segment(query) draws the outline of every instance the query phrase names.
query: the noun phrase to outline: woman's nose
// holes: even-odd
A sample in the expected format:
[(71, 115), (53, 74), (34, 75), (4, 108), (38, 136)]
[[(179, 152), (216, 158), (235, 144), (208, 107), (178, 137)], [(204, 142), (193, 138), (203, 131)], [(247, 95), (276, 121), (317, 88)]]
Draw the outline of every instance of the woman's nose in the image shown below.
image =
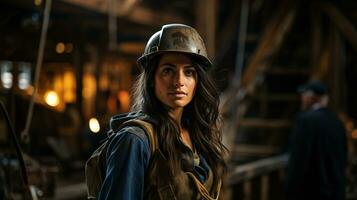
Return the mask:
[(180, 87), (183, 86), (184, 78), (183, 72), (179, 71), (177, 71), (177, 73), (175, 75), (175, 85), (176, 87)]

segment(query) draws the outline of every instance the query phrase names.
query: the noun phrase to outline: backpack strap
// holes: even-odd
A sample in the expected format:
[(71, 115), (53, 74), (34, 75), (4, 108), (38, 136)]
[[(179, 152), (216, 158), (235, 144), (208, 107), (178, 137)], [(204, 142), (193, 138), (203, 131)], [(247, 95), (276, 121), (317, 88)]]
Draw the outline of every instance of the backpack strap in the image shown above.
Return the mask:
[(156, 135), (154, 131), (153, 125), (151, 123), (138, 119), (131, 119), (133, 120), (129, 120), (120, 125), (121, 126), (117, 129), (119, 130), (125, 127), (134, 126), (138, 127), (143, 129), (148, 138), (150, 147), (151, 153), (154, 153), (159, 147), (158, 140)]

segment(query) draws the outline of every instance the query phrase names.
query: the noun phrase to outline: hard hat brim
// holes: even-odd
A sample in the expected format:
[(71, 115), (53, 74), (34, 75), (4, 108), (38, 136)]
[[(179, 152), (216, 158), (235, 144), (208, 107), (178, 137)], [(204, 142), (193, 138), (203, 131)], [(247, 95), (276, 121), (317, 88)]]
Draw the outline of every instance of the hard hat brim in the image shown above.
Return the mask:
[(148, 67), (147, 64), (148, 66), (149, 61), (153, 59), (155, 57), (161, 55), (165, 53), (180, 53), (188, 55), (192, 58), (198, 60), (199, 64), (203, 65), (203, 66), (205, 69), (206, 70), (212, 66), (212, 62), (207, 58), (206, 57), (195, 53), (191, 53), (186, 51), (172, 50), (163, 50), (154, 52), (147, 54), (142, 56), (137, 59), (137, 64), (141, 66), (144, 69)]

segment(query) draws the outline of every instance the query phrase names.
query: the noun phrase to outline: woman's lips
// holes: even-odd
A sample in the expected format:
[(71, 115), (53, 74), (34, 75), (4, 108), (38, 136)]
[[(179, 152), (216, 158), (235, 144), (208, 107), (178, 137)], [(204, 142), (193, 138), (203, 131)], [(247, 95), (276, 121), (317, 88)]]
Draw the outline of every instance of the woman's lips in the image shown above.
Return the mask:
[(181, 98), (187, 96), (187, 93), (186, 93), (182, 91), (176, 91), (175, 92), (171, 92), (168, 94), (179, 98)]

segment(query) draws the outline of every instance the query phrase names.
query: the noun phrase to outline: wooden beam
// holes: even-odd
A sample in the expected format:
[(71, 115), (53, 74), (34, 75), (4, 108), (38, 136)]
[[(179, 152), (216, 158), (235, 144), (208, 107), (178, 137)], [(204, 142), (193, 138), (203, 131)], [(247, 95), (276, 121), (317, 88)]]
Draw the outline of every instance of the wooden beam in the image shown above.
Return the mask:
[(197, 0), (196, 3), (196, 26), (198, 31), (205, 42), (209, 58), (210, 58), (213, 63), (214, 60), (216, 46), (215, 43), (216, 34), (216, 30), (217, 8), (217, 0)]
[(311, 45), (310, 52), (311, 53), (310, 62), (311, 68), (313, 68), (318, 65), (319, 61), (319, 56), (321, 55), (323, 35), (322, 32), (322, 24), (321, 9), (319, 5), (314, 1), (311, 2), (310, 13), (310, 19), (311, 23), (310, 28), (311, 32), (309, 33), (311, 34), (310, 41)]
[[(277, 10), (276, 14), (272, 17), (270, 21), (266, 26), (262, 37), (257, 49), (250, 60), (248, 65), (243, 75), (240, 87), (232, 87), (228, 92), (223, 102), (222, 111), (232, 112), (230, 118), (226, 119), (225, 127), (223, 127), (225, 134), (223, 139), (230, 150), (234, 144), (233, 141), (235, 141), (237, 124), (245, 113), (248, 107), (247, 102), (241, 102), (247, 94), (252, 94), (254, 90), (256, 83), (255, 79), (258, 72), (264, 70), (267, 64), (267, 59), (278, 50), (281, 45), (295, 18), (298, 1), (285, 1), (275, 10)], [(243, 122), (241, 124), (250, 122)]]
[(291, 26), (295, 18), (296, 11), (297, 5), (296, 1), (284, 1), (278, 9), (277, 14), (273, 16), (269, 23), (267, 24), (262, 37), (259, 45), (257, 49), (250, 60), (244, 73), (241, 84), (242, 88), (247, 88), (248, 92), (254, 91), (255, 83), (254, 79), (257, 71), (264, 69), (270, 56), (278, 50), (281, 45)]
[(79, 199), (87, 196), (87, 186), (85, 182), (78, 182), (80, 183), (68, 184), (61, 186), (56, 187), (55, 192), (55, 199), (58, 200), (64, 200), (68, 199), (77, 198)]
[(299, 101), (299, 95), (295, 93), (288, 94), (282, 93), (277, 93), (273, 94), (267, 94), (267, 96), (265, 97), (263, 96), (266, 96), (261, 94), (253, 95), (252, 98), (259, 100), (266, 98), (267, 101), (281, 101), (279, 102), (286, 101), (290, 101), (294, 102)]
[(330, 103), (331, 107), (338, 111), (345, 111), (349, 108), (345, 105), (347, 105), (346, 82), (346, 75), (345, 70), (346, 64), (345, 55), (345, 49), (341, 35), (337, 30), (331, 31), (333, 35), (332, 34), (333, 40), (333, 47), (332, 52), (334, 56), (330, 59), (332, 59), (330, 66), (330, 72), (327, 79), (330, 83)]
[(228, 184), (229, 185), (235, 185), (235, 184), (250, 180), (261, 175), (270, 173), (270, 172), (281, 169), (286, 167), (289, 157), (287, 154), (282, 154), (284, 155), (281, 155), (269, 158), (263, 159), (253, 162), (246, 164), (236, 166), (234, 169), (228, 171), (230, 172), (228, 176), (229, 177)]
[(241, 144), (238, 144), (232, 151), (231, 153), (233, 158), (234, 157), (242, 154), (245, 155), (255, 155), (264, 156), (271, 155), (278, 152), (279, 151), (279, 147), (275, 146), (261, 145)]
[(326, 45), (322, 52), (320, 56), (320, 61), (315, 68), (313, 73), (310, 79), (324, 80), (328, 84), (329, 88), (330, 103), (329, 103), (334, 110), (345, 110), (346, 100), (346, 87), (344, 71), (345, 65), (344, 53), (345, 49), (342, 43), (341, 33), (338, 31), (336, 26), (330, 25), (327, 37), (325, 41)]
[(287, 128), (291, 127), (292, 123), (290, 120), (278, 119), (259, 119), (253, 118), (251, 119), (247, 118), (243, 118), (238, 121), (238, 126), (240, 126), (256, 128), (274, 129), (281, 128)]
[(326, 13), (330, 19), (334, 24), (346, 38), (351, 44), (356, 51), (357, 51), (357, 31), (354, 25), (332, 4), (327, 2), (321, 2), (321, 5), (322, 11)]
[(315, 79), (319, 80), (323, 79), (326, 75), (328, 71), (329, 63), (330, 62), (329, 59), (331, 55), (331, 50), (328, 46), (327, 48), (324, 48), (321, 53), (318, 65), (317, 65), (313, 68), (313, 72), (311, 78), (311, 79)]
[[(132, 22), (144, 25), (152, 26), (156, 26), (160, 27), (161, 25), (174, 22), (177, 23), (184, 23), (189, 24), (190, 20), (186, 17), (180, 16), (175, 14), (171, 12), (165, 12), (164, 10), (160, 10), (160, 12), (156, 12), (150, 9), (145, 8), (139, 5), (139, 3), (134, 3), (126, 6), (125, 8), (119, 6), (116, 12), (118, 17), (125, 18)], [(100, 13), (104, 13), (104, 14), (108, 13), (109, 2), (101, 0), (61, 0), (61, 1), (88, 9)]]
[(277, 67), (271, 67), (265, 71), (265, 72), (269, 74), (280, 75), (309, 75), (310, 73), (310, 69), (302, 67), (296, 67), (292, 68), (286, 67), (279, 67), (275, 66)]
[(225, 22), (222, 27), (217, 34), (217, 40), (219, 41), (217, 44), (219, 51), (216, 52), (216, 60), (218, 64), (222, 62), (223, 57), (225, 56), (232, 45), (233, 41), (235, 41), (237, 36), (236, 35), (237, 30), (240, 11), (241, 5), (240, 6), (241, 1), (234, 1), (234, 5), (231, 8), (229, 15), (225, 21)]

